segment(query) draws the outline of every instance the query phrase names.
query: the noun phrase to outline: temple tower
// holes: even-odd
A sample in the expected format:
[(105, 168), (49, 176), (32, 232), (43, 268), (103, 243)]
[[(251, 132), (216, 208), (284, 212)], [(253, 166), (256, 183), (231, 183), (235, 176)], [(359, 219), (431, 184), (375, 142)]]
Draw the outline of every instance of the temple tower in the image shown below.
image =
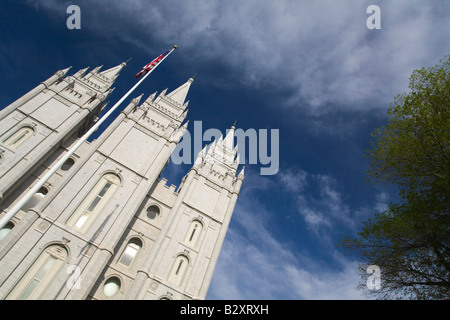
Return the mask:
[[(66, 163), (51, 178), (0, 234), (0, 299), (205, 299), (243, 179), (243, 170), (236, 176), (239, 161), (234, 144), (234, 126), (224, 138), (214, 142), (199, 153), (193, 165), (178, 187), (166, 185), (166, 180), (159, 177), (170, 160), (171, 154), (187, 129), (187, 96), (193, 78), (167, 94), (167, 90), (152, 94), (144, 102), (142, 95), (133, 99), (97, 139), (83, 144)], [(100, 73), (100, 66), (86, 75), (86, 68), (69, 77), (65, 76), (68, 70), (61, 71), (29, 93), (0, 112), (2, 160), (2, 173), (3, 201), (0, 205), (3, 214), (41, 176), (46, 172), (91, 124), (105, 105), (104, 101), (111, 92), (111, 86), (125, 63)]]

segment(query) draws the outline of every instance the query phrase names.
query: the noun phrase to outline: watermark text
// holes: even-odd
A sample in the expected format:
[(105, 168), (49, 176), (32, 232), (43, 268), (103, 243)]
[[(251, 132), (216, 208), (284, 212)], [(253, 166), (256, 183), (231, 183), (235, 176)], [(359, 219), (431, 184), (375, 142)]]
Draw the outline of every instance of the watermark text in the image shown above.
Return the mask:
[[(261, 129), (257, 130), (252, 128), (245, 130), (239, 128), (234, 130), (234, 138), (238, 147), (239, 161), (240, 164), (260, 164), (264, 166), (260, 168), (260, 175), (275, 175), (279, 169), (279, 129)], [(188, 130), (183, 136), (171, 156), (171, 161), (175, 164), (193, 164), (195, 158), (202, 149), (203, 142), (209, 142), (218, 141), (223, 137), (222, 133), (219, 129), (211, 128), (203, 132), (202, 121), (194, 121), (194, 125), (193, 136)], [(226, 149), (218, 149), (216, 151), (225, 153), (221, 156), (226, 157)], [(234, 149), (234, 140), (228, 147)], [(229, 128), (225, 136), (229, 133)]]
[(66, 25), (69, 30), (77, 29), (81, 29), (81, 10), (79, 6), (75, 5), (71, 5), (67, 7), (66, 12), (66, 13), (71, 15), (67, 18)]

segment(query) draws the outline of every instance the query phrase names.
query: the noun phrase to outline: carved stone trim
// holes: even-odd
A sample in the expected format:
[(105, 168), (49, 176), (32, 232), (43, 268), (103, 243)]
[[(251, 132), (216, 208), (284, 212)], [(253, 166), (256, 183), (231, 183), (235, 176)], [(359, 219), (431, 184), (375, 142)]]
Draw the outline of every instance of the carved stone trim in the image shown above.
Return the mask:
[(65, 98), (59, 95), (55, 95), (53, 98), (58, 101), (69, 107), (74, 103)]
[(206, 182), (205, 180), (205, 185), (206, 185), (212, 188), (217, 191), (221, 192), (222, 190), (222, 188), (214, 183), (208, 180)]
[(160, 138), (160, 136), (149, 129), (137, 123), (134, 126), (135, 128), (144, 133), (157, 140), (161, 139)]

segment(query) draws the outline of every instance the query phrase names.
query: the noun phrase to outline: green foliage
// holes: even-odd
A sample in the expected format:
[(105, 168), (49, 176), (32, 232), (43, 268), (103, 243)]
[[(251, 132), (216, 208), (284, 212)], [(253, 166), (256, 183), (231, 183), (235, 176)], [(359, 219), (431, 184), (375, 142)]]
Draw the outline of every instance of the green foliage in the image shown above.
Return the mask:
[[(384, 212), (376, 214), (373, 219), (366, 221), (357, 239), (342, 239), (343, 246), (358, 253), (370, 265), (375, 264), (381, 268), (382, 276), (382, 290), (370, 292), (380, 298), (439, 299), (450, 298), (450, 110), (450, 55), (437, 66), (414, 71), (410, 79), (411, 92), (398, 95), (388, 110), (389, 121), (387, 126), (377, 129), (373, 133), (374, 141), (367, 152), (371, 162), (368, 173), (371, 182), (385, 181), (397, 184), (403, 201), (399, 204), (390, 204), (389, 209)], [(367, 278), (365, 265), (360, 265), (360, 272)]]

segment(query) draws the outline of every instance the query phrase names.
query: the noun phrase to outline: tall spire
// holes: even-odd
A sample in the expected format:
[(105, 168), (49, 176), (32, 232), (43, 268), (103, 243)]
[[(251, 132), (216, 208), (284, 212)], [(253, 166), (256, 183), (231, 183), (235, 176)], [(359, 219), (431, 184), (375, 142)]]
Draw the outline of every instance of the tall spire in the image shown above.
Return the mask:
[(235, 128), (234, 125), (228, 131), (225, 137), (221, 136), (212, 143), (210, 144), (207, 155), (211, 157), (211, 156), (215, 157), (224, 163), (228, 165), (233, 167), (237, 167), (235, 161), (236, 163), (236, 157), (238, 148), (234, 144), (234, 132)]
[(184, 103), (190, 87), (194, 80), (195, 79), (191, 78), (188, 81), (176, 89), (174, 90), (169, 94), (166, 96), (173, 100), (181, 105), (185, 104)]
[(101, 72), (99, 74), (107, 78), (112, 81), (116, 79), (120, 73), (120, 72), (127, 64), (127, 63), (129, 60), (126, 62), (124, 62), (119, 65), (116, 66)]
[(64, 77), (65, 77), (68, 72), (72, 67), (72, 66), (69, 67), (58, 71), (61, 72), (63, 78)]
[(234, 146), (234, 135), (235, 125), (233, 125), (230, 129), (225, 138), (223, 141), (223, 146), (224, 146), (229, 150), (233, 150)]
[(79, 77), (79, 78), (83, 77), (89, 68), (90, 67), (85, 67), (87, 68), (81, 69), (74, 74), (73, 77)]

